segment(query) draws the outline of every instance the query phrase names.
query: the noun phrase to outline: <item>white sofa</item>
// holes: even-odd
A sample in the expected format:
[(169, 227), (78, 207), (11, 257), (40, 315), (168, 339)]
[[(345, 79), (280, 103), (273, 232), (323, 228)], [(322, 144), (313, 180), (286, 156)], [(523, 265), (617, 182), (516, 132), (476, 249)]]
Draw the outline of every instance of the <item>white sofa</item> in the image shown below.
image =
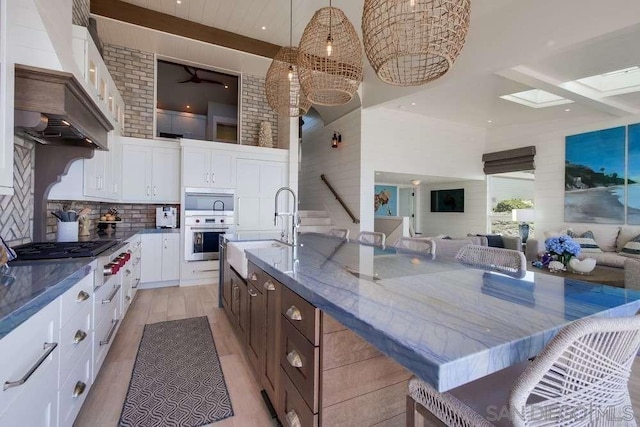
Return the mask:
[[(442, 253), (442, 248), (439, 252), (440, 247), (441, 248), (447, 247), (447, 252), (453, 252), (456, 247), (458, 249), (467, 244), (471, 244), (483, 246), (488, 246), (488, 240), (486, 236), (481, 236), (470, 234), (463, 237), (449, 237), (444, 239), (439, 237), (428, 237), (436, 242), (436, 253)], [(520, 237), (508, 236), (502, 236), (503, 240), (504, 248), (513, 250), (522, 251), (522, 242)], [(453, 254), (457, 253), (457, 249)]]
[[(544, 233), (548, 236), (551, 235), (565, 234), (568, 229), (579, 235), (587, 231), (592, 231), (594, 235), (594, 239), (603, 252), (601, 253), (588, 253), (584, 252), (579, 255), (578, 259), (595, 258), (598, 266), (604, 266), (618, 268), (624, 268), (625, 262), (629, 257), (619, 254), (627, 242), (640, 234), (640, 226), (628, 226), (630, 225), (617, 226), (594, 224), (566, 224), (563, 228)], [(546, 236), (534, 239), (528, 239), (526, 246), (526, 259), (532, 261), (538, 259), (545, 251), (545, 242)]]

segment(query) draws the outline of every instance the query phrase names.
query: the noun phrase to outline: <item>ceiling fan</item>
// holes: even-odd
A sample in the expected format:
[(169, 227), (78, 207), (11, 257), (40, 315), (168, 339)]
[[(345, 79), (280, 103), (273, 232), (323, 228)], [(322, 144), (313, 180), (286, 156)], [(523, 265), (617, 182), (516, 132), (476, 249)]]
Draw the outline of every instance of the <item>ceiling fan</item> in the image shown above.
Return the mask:
[(196, 83), (210, 83), (219, 85), (226, 86), (223, 82), (217, 80), (213, 80), (199, 77), (198, 75), (198, 71), (205, 71), (207, 70), (202, 70), (194, 67), (190, 67), (183, 65), (184, 70), (191, 76), (188, 80), (181, 81), (177, 83), (187, 83), (191, 82)]

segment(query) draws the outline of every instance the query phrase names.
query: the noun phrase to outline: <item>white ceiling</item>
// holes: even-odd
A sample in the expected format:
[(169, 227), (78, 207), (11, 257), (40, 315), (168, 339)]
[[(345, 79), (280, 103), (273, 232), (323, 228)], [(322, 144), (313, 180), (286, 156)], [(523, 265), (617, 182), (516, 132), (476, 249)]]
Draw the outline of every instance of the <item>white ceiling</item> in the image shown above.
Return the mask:
[(433, 176), (408, 174), (380, 171), (375, 171), (375, 183), (386, 184), (390, 184), (412, 186), (412, 180), (419, 180), (422, 186), (426, 185), (444, 183), (462, 182), (462, 180), (458, 178)]
[[(640, 113), (640, 94), (629, 94), (606, 98), (597, 98), (588, 93), (574, 93), (559, 86), (567, 81), (640, 64), (640, 1), (634, 0), (473, 0), (472, 5), (471, 26), (464, 49), (448, 75), (436, 81), (420, 87), (400, 88), (382, 83), (365, 60), (365, 78), (361, 91), (363, 107), (382, 105), (388, 108), (403, 109), (441, 119), (489, 128), (526, 123), (573, 118), (598, 120)], [(137, 5), (243, 35), (282, 45), (289, 44), (289, 0), (182, 0), (179, 6), (175, 0), (124, 0)], [(158, 49), (163, 55), (179, 57), (207, 64), (218, 61), (225, 62), (220, 66), (244, 72), (265, 72), (269, 62), (250, 55), (238, 57), (224, 49), (175, 37), (141, 35), (144, 31), (99, 19), (100, 36), (110, 42)], [(497, 98), (502, 94), (537, 88), (576, 101), (572, 104), (536, 109), (516, 104)], [(297, 44), (306, 24), (316, 9), (327, 6), (329, 0), (293, 0), (293, 43)], [(333, 0), (333, 6), (343, 9), (359, 33), (363, 0)], [(210, 56), (223, 51), (222, 57)]]

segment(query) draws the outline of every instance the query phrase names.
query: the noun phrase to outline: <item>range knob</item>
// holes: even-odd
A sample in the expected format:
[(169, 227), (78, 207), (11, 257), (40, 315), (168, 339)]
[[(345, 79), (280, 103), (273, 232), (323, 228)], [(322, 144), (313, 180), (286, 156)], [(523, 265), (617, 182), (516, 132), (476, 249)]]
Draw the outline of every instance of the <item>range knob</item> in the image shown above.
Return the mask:
[(114, 262), (110, 262), (112, 263), (106, 264), (103, 268), (103, 275), (105, 276), (109, 276), (117, 274), (120, 268), (119, 264)]

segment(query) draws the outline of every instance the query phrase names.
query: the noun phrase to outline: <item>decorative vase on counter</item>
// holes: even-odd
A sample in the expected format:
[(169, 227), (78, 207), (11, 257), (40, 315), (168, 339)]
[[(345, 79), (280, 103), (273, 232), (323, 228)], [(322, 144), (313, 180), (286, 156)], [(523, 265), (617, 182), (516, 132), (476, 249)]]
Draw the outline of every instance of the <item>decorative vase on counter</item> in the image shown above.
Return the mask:
[(259, 137), (258, 144), (261, 147), (266, 147), (273, 148), (273, 141), (271, 123), (266, 121), (260, 123)]

